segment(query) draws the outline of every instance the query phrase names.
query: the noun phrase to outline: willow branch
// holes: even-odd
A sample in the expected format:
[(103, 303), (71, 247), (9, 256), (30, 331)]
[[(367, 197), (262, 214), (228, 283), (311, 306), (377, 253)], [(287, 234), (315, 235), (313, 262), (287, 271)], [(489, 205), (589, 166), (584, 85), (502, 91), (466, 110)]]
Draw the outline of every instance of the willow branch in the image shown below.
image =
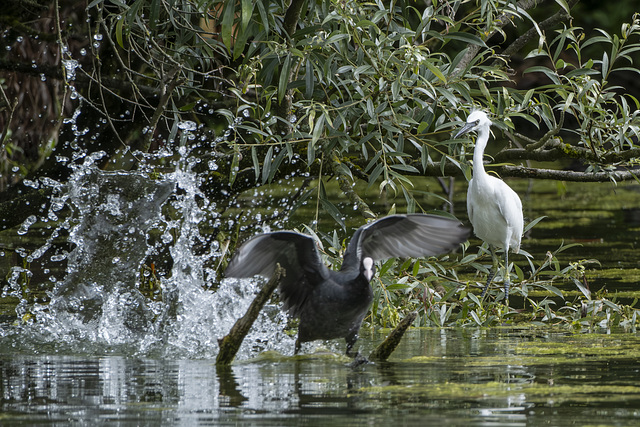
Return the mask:
[(4, 90), (0, 84), (0, 93), (2, 94), (3, 102), (7, 105), (10, 110), (8, 119), (7, 119), (5, 128), (2, 131), (0, 135), (0, 156), (5, 151), (6, 143), (5, 139), (7, 135), (10, 128), (14, 113), (17, 106), (19, 102), (17, 97), (11, 104)]
[[(640, 175), (640, 169), (630, 169), (595, 172), (585, 172), (569, 170), (559, 170), (508, 165), (501, 165), (493, 166), (488, 164), (484, 167), (489, 171), (497, 173), (501, 178), (510, 177), (545, 180), (553, 180), (577, 182), (594, 182), (623, 181), (636, 180)], [(463, 173), (458, 167), (452, 164), (447, 164), (444, 169), (444, 175), (458, 177), (462, 177)], [(427, 166), (425, 174), (428, 176), (442, 176), (440, 165), (433, 164)]]
[[(502, 52), (500, 56), (509, 57), (518, 52), (520, 52), (523, 47), (537, 36), (538, 36), (537, 28), (533, 27), (520, 36), (506, 48)], [(537, 25), (541, 32), (550, 28), (555, 27), (558, 23), (563, 22), (571, 18), (571, 16), (563, 9), (561, 9), (550, 17), (544, 20)], [(580, 0), (570, 0), (566, 3), (571, 10)]]
[(510, 149), (504, 150), (495, 155), (494, 161), (499, 163), (517, 160), (552, 161), (569, 158), (570, 159), (578, 159), (590, 162), (596, 162), (602, 164), (614, 164), (630, 160), (631, 159), (640, 158), (640, 148), (633, 148), (618, 152), (614, 151), (594, 154), (591, 150), (561, 142), (557, 139), (552, 139), (546, 143), (545, 149), (531, 151), (526, 148)]
[[(565, 115), (565, 111), (561, 111), (559, 120), (556, 126), (548, 131), (543, 136), (539, 141), (535, 142), (530, 142), (526, 147), (527, 150), (530, 151), (536, 150), (545, 146), (551, 139), (553, 137), (558, 134), (563, 127), (564, 123)], [(518, 137), (524, 137), (520, 134), (516, 134)]]
[(364, 218), (376, 218), (376, 215), (372, 211), (368, 205), (354, 190), (351, 181), (344, 170), (345, 165), (341, 162), (334, 150), (331, 155), (331, 162), (333, 171), (338, 180), (339, 186), (346, 196), (347, 196), (351, 203), (353, 203)]
[(640, 169), (630, 170), (619, 170), (596, 172), (583, 172), (568, 170), (558, 170), (512, 166), (506, 165), (493, 169), (503, 176), (537, 179), (547, 179), (564, 181), (583, 182), (596, 182), (637, 180), (640, 175)]
[[(564, 159), (577, 159), (613, 165), (628, 159), (640, 158), (640, 148), (629, 149), (622, 152), (610, 152), (601, 154), (598, 160), (589, 150), (552, 140), (547, 145), (547, 149), (532, 151), (522, 148), (503, 150), (495, 156), (494, 163), (484, 165), (487, 169), (497, 173), (502, 177), (517, 177), (584, 182), (607, 182), (613, 179), (617, 181), (633, 180), (640, 171), (634, 169), (630, 166), (625, 168), (619, 166), (620, 170), (593, 172), (557, 170), (503, 164), (525, 161), (554, 162)], [(219, 169), (207, 174), (206, 184), (201, 188), (211, 200), (222, 201), (229, 200), (242, 192), (255, 187), (255, 171), (251, 163), (251, 156), (243, 156), (233, 187), (229, 186), (229, 170), (231, 163), (231, 156), (221, 156), (216, 159)], [(363, 171), (368, 163), (363, 159), (353, 159), (349, 162), (344, 161), (340, 167), (333, 166), (332, 171), (336, 176), (340, 177), (339, 169), (347, 167), (352, 173), (354, 179), (368, 182), (370, 176)], [(464, 177), (458, 165), (448, 162), (442, 170), (439, 163), (428, 164), (423, 174), (432, 177)], [(289, 176), (301, 174), (300, 165), (284, 162), (273, 177), (273, 181)], [(353, 188), (350, 177), (346, 176), (346, 184), (341, 184), (341, 188), (349, 198), (358, 195)], [(320, 176), (318, 164), (314, 163), (305, 170), (312, 176)], [(418, 159), (410, 163), (419, 171), (423, 167)], [(364, 213), (368, 207), (365, 203), (357, 208), (367, 217)], [(406, 176), (418, 176), (422, 173), (405, 173)], [(350, 199), (353, 203), (357, 204), (357, 199)], [(201, 162), (203, 168), (208, 162)], [(204, 173), (204, 169), (195, 171)]]
[[(478, 53), (482, 47), (478, 45), (470, 45), (462, 59), (459, 63), (456, 69), (456, 73), (459, 73), (469, 65)], [(511, 22), (512, 13), (504, 13), (498, 16), (494, 22), (494, 28), (487, 36), (485, 40), (491, 39), (494, 35), (498, 33), (498, 29), (504, 27), (507, 23)], [(516, 9), (527, 10), (534, 8), (545, 0), (521, 0), (516, 3)]]
[[(291, 39), (296, 30), (301, 13), (301, 10), (306, 1), (303, 0), (292, 0), (286, 12), (284, 19), (283, 28), (284, 27), (287, 46), (291, 47)], [(276, 104), (276, 115), (286, 120), (282, 121), (278, 121), (278, 131), (287, 134), (291, 131), (288, 120), (292, 111), (293, 99), (292, 91), (288, 88), (283, 97), (282, 101)], [(291, 82), (295, 67), (291, 67), (289, 71), (289, 76), (287, 76), (287, 84)]]
[(148, 152), (155, 133), (156, 128), (161, 117), (164, 112), (173, 93), (178, 84), (179, 70), (177, 68), (169, 70), (166, 77), (167, 83), (163, 85), (161, 98), (149, 124), (149, 129), (145, 137), (141, 148), (143, 152)]
[(284, 20), (283, 27), (285, 31), (289, 38), (292, 36), (296, 29), (301, 13), (302, 6), (305, 4), (305, 0), (292, 0), (289, 6), (285, 15)]

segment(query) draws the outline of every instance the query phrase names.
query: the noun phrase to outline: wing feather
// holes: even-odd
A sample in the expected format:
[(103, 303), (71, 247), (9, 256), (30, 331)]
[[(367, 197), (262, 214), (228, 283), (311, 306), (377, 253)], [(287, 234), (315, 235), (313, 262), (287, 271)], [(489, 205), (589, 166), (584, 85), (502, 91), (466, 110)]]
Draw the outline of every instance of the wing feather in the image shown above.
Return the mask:
[(329, 276), (329, 270), (323, 263), (314, 241), (312, 237), (295, 232), (285, 231), (259, 234), (243, 243), (232, 258), (225, 271), (225, 277), (247, 278), (258, 275), (270, 279), (274, 273), (276, 264), (285, 269), (285, 276), (280, 279), (279, 287), (281, 299), (284, 303), (286, 309), (292, 314), (297, 316), (311, 290)]
[(434, 215), (422, 214), (409, 214), (405, 215), (393, 215), (385, 217), (364, 226), (357, 230), (345, 254), (345, 262), (349, 268), (359, 264), (364, 257), (370, 257), (377, 261), (395, 257), (423, 257), (441, 254), (452, 250), (468, 238), (470, 230), (462, 225), (459, 221)]

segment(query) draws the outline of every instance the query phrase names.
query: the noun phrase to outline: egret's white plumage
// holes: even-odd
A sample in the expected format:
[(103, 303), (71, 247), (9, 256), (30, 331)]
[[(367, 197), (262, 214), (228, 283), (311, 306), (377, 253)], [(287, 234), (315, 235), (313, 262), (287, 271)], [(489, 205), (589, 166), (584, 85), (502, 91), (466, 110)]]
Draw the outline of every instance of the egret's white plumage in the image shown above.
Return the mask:
[(498, 268), (498, 260), (495, 254), (495, 247), (503, 248), (505, 253), (505, 272), (504, 276), (505, 294), (505, 300), (508, 300), (509, 284), (509, 272), (508, 253), (510, 249), (515, 253), (519, 252), (524, 223), (521, 200), (517, 194), (503, 181), (486, 173), (483, 163), (483, 154), (489, 138), (489, 130), (492, 123), (483, 111), (474, 111), (469, 116), (464, 127), (456, 134), (456, 138), (470, 131), (477, 131), (478, 135), (476, 141), (473, 158), (473, 177), (470, 181), (467, 196), (467, 205), (468, 215), (476, 236), (489, 244), (494, 264), (493, 270), (490, 274), (482, 294), (484, 295)]

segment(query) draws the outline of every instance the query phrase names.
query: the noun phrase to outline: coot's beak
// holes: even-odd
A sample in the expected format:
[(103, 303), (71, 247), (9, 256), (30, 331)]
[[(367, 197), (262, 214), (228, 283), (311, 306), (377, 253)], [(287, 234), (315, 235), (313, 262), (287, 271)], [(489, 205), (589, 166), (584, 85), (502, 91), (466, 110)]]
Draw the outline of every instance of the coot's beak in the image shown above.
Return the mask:
[(370, 282), (375, 274), (375, 270), (374, 263), (373, 259), (369, 257), (365, 257), (363, 260), (364, 274), (365, 278)]

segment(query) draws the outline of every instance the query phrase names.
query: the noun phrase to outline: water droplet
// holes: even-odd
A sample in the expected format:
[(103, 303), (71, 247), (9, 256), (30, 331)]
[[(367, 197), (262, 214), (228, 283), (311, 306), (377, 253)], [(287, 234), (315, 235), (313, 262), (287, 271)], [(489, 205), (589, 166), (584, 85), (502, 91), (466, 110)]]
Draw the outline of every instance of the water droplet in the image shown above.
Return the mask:
[(197, 129), (197, 125), (194, 121), (186, 120), (187, 121), (182, 121), (177, 123), (177, 127), (182, 130), (189, 131), (193, 131)]
[(27, 179), (24, 179), (23, 182), (24, 185), (37, 189), (39, 188), (39, 183), (35, 181)]
[(17, 234), (22, 235), (26, 234), (31, 226), (37, 221), (37, 217), (35, 215), (31, 215), (22, 223), (18, 231), (17, 230)]
[(66, 59), (62, 60), (63, 65), (66, 71), (66, 77), (68, 81), (76, 79), (75, 78), (76, 74), (76, 70), (79, 66), (79, 64), (77, 60), (71, 59)]
[(15, 251), (17, 254), (23, 258), (27, 258), (25, 257), (29, 254), (28, 253), (25, 248), (21, 247), (17, 247)]

